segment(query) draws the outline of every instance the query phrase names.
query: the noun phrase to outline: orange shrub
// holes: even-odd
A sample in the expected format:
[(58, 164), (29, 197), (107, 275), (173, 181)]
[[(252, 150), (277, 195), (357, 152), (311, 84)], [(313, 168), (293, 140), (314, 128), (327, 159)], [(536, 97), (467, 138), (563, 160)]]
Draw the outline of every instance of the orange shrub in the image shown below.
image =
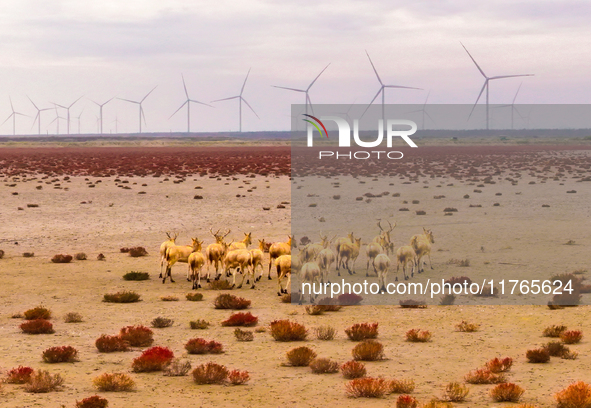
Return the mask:
[(95, 345), (100, 352), (107, 352), (128, 351), (129, 347), (129, 343), (124, 340), (119, 336), (112, 336), (103, 334), (95, 341)]
[(389, 382), (389, 392), (399, 394), (408, 394), (413, 392), (415, 388), (415, 382), (412, 380), (402, 380), (394, 379)]
[(43, 319), (37, 319), (31, 320), (25, 322), (20, 325), (20, 329), (21, 329), (23, 333), (30, 334), (50, 334), (54, 333), (53, 327), (52, 323), (47, 320)]
[(349, 397), (358, 398), (362, 397), (365, 398), (382, 398), (388, 389), (388, 382), (382, 378), (366, 377), (368, 378), (360, 378), (349, 381), (345, 386), (346, 393)]
[(76, 401), (76, 408), (107, 408), (108, 406), (108, 400), (97, 395), (95, 395), (84, 399), (80, 401)]
[(526, 357), (530, 363), (545, 363), (549, 362), (550, 358), (550, 354), (548, 350), (544, 348), (540, 348), (536, 349), (532, 349), (527, 351), (526, 353)]
[(485, 368), (470, 371), (465, 377), (465, 382), (472, 384), (496, 384), (501, 383), (505, 381), (505, 375), (502, 373), (494, 373), (489, 370)]
[(128, 375), (124, 373), (104, 373), (93, 379), (93, 383), (98, 390), (102, 391), (115, 392), (120, 392), (131, 391), (135, 388), (135, 383), (132, 378)]
[(230, 294), (219, 294), (214, 300), (214, 309), (222, 309), (241, 310), (250, 307), (252, 301)]
[(308, 366), (317, 355), (311, 348), (304, 346), (292, 349), (286, 353), (287, 358), (290, 365), (297, 367), (304, 366)]
[(223, 345), (220, 343), (213, 340), (209, 341), (202, 338), (195, 338), (190, 340), (185, 344), (185, 348), (189, 354), (218, 354), (223, 353)]
[(490, 394), (494, 401), (499, 402), (518, 402), (524, 392), (524, 389), (513, 383), (502, 383), (495, 386), (490, 392)]
[(309, 365), (313, 373), (318, 374), (330, 374), (335, 373), (339, 371), (339, 364), (335, 361), (333, 361), (327, 358), (315, 358)]
[(397, 400), (396, 403), (396, 408), (417, 408), (418, 406), (418, 400), (415, 398), (409, 395), (400, 395)]
[(304, 325), (294, 322), (287, 320), (275, 320), (270, 323), (270, 328), (272, 337), (277, 341), (302, 341), (306, 339), (308, 332)]
[(24, 317), (26, 320), (30, 320), (43, 319), (47, 320), (51, 318), (52, 314), (50, 310), (44, 307), (40, 306), (36, 307), (28, 310), (24, 312)]
[(349, 338), (354, 341), (358, 341), (368, 339), (373, 339), (377, 338), (378, 334), (378, 323), (358, 323), (344, 330)]
[(77, 360), (78, 351), (74, 347), (70, 346), (58, 346), (46, 349), (42, 354), (43, 361), (47, 363), (73, 362)]
[(513, 363), (512, 358), (506, 357), (501, 359), (495, 358), (491, 360), (486, 363), (486, 368), (492, 372), (497, 373), (509, 371)]
[(231, 384), (236, 385), (240, 385), (246, 383), (250, 378), (248, 371), (245, 371), (233, 370), (228, 373), (228, 380)]
[(153, 331), (149, 328), (145, 326), (141, 325), (135, 326), (129, 326), (123, 327), (120, 331), (119, 335), (121, 339), (129, 343), (130, 346), (135, 347), (147, 347), (153, 344)]
[(566, 344), (575, 344), (580, 342), (583, 336), (583, 332), (576, 330), (573, 330), (569, 331), (565, 331), (560, 334), (560, 339)]
[(406, 334), (406, 340), (410, 342), (428, 342), (431, 338), (431, 334), (429, 331), (417, 329), (410, 329)]
[(19, 366), (10, 370), (9, 370), (6, 376), (5, 382), (13, 384), (24, 384), (29, 382), (32, 375), (34, 371), (31, 367), (25, 366)]
[(195, 383), (200, 384), (223, 384), (228, 377), (229, 372), (225, 366), (221, 365), (211, 362), (205, 364), (201, 364), (192, 371), (192, 375)]
[(342, 374), (344, 378), (349, 379), (354, 379), (364, 377), (366, 374), (366, 369), (364, 364), (356, 361), (350, 361), (341, 365), (340, 369)]
[(373, 361), (380, 360), (384, 358), (383, 348), (382, 344), (374, 340), (365, 340), (358, 344), (353, 348), (352, 353), (354, 360), (363, 361)]
[(557, 401), (557, 408), (587, 408), (591, 406), (591, 386), (583, 381), (579, 381), (571, 384), (566, 388), (554, 395)]

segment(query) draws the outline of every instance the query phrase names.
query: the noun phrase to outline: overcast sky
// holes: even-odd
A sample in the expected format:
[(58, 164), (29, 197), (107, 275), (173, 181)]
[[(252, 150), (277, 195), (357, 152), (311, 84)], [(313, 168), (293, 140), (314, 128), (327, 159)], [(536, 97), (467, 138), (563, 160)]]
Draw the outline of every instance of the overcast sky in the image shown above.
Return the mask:
[[(81, 113), (81, 132), (96, 133), (98, 108), (90, 99), (101, 103), (115, 96), (138, 101), (156, 85), (157, 89), (143, 102), (147, 121), (144, 131), (186, 131), (186, 109), (179, 112), (169, 121), (169, 117), (185, 100), (180, 74), (184, 74), (191, 98), (203, 102), (238, 95), (248, 69), (252, 70), (243, 95), (260, 117), (260, 121), (244, 106), (242, 126), (245, 131), (290, 129), (290, 104), (304, 102), (303, 94), (272, 88), (271, 84), (304, 89), (328, 63), (332, 63), (309, 92), (313, 103), (369, 103), (380, 86), (365, 54), (368, 50), (384, 83), (420, 87), (426, 91), (388, 90), (386, 103), (422, 103), (430, 89), (429, 103), (473, 103), (484, 80), (459, 43), (463, 42), (487, 75), (534, 73), (536, 77), (524, 78), (518, 103), (591, 103), (591, 28), (589, 21), (591, 3), (580, 1), (399, 1), (395, 0), (373, 1), (262, 1), (130, 0), (122, 1), (50, 0), (3, 0), (0, 6), (0, 122), (11, 114), (9, 96), (16, 110), (31, 117), (16, 117), (17, 134), (37, 133), (31, 125), (36, 112), (27, 95), (41, 108), (53, 107), (52, 102), (67, 105), (84, 96), (71, 110), (73, 134), (78, 126), (75, 118)], [(215, 108), (192, 105), (192, 131), (229, 131), (238, 129), (238, 102), (234, 100), (214, 103)], [(115, 99), (104, 107), (104, 133), (115, 132), (115, 117), (119, 119), (118, 132), (135, 132), (138, 128), (138, 106)], [(494, 81), (491, 85), (491, 103), (510, 103), (522, 78)], [(55, 133), (54, 110), (42, 113), (42, 133)], [(0, 127), (0, 134), (12, 134), (12, 118)], [(65, 121), (61, 122), (60, 133), (65, 132)]]

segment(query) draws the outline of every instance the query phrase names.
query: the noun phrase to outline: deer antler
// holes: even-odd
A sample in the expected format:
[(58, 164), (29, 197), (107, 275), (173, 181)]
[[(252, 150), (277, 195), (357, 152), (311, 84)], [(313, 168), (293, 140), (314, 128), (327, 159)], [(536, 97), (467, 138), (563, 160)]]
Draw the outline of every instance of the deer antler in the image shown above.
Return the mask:
[(225, 235), (222, 236), (222, 239), (226, 237), (226, 236), (230, 234), (231, 230), (229, 228), (228, 230), (225, 234)]
[(377, 224), (381, 231), (384, 231), (382, 227), (381, 226), (381, 221), (378, 221), (378, 224)]
[(389, 221), (388, 222), (388, 223), (390, 227), (389, 231), (387, 232), (391, 232), (396, 226), (396, 222), (395, 222), (393, 227)]

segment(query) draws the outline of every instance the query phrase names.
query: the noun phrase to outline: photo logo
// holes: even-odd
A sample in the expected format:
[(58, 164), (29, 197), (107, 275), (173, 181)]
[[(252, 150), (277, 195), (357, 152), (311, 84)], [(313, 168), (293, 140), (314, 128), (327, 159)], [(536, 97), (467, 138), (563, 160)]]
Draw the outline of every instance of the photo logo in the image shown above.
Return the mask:
[[(317, 118), (311, 115), (305, 114), (303, 115), (305, 116), (315, 120), (322, 128), (327, 139), (328, 139), (328, 134), (326, 128), (322, 122)], [(318, 131), (322, 136), (322, 132), (318, 126), (313, 122), (307, 119), (302, 119), (306, 122), (314, 126)], [(312, 129), (309, 127), (308, 127), (308, 128)]]

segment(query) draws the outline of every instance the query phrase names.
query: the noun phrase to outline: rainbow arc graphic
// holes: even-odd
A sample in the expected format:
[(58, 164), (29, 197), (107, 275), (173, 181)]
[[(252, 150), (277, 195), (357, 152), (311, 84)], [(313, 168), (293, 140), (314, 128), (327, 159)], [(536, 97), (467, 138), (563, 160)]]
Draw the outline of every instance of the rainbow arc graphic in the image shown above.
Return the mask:
[(319, 124), (322, 128), (324, 130), (324, 134), (327, 139), (328, 139), (328, 134), (326, 128), (322, 122), (317, 118), (314, 116), (308, 114), (304, 114), (304, 116), (305, 116), (312, 119), (318, 123), (318, 124), (308, 119), (304, 119), (302, 120), (312, 125), (317, 129), (321, 136), (321, 138), (323, 133), (322, 131), (318, 125)]

